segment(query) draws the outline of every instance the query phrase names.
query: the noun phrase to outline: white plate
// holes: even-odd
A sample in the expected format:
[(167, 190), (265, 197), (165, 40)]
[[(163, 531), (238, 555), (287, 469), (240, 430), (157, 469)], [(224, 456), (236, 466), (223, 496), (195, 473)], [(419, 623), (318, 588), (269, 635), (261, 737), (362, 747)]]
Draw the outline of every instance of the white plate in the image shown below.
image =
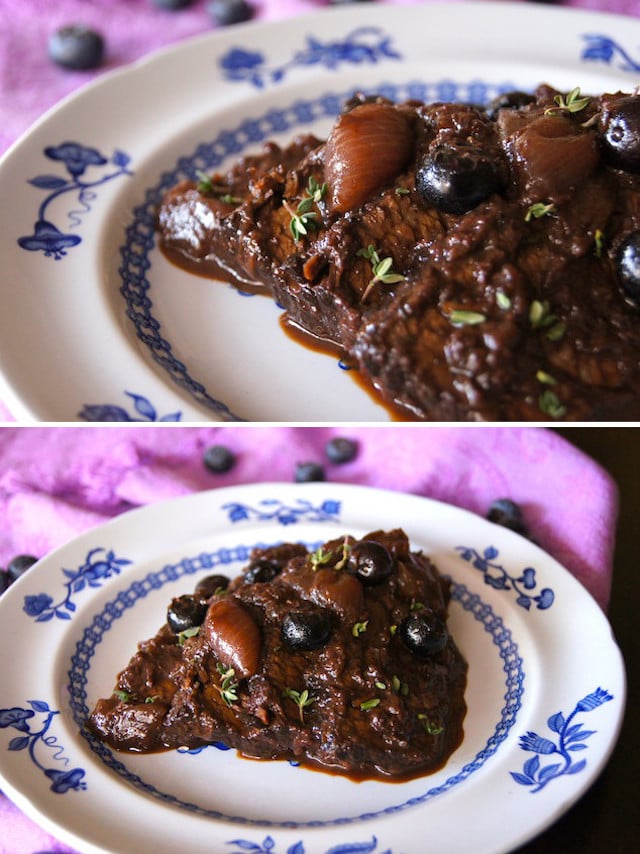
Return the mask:
[[(604, 615), (582, 586), (549, 556), (527, 540), (463, 510), (414, 496), (340, 484), (264, 484), (209, 491), (131, 512), (73, 541), (32, 568), (0, 601), (0, 646), (7, 652), (1, 659), (0, 761), (2, 789), (36, 821), (82, 851), (240, 854), (346, 854), (358, 851), (379, 854), (481, 854), (508, 851), (539, 832), (575, 802), (600, 773), (616, 741), (626, 700), (623, 662)], [(117, 671), (125, 665), (139, 641), (156, 633), (172, 597), (192, 590), (197, 578), (217, 570), (232, 575), (241, 569), (253, 545), (291, 540), (315, 545), (332, 536), (403, 526), (415, 547), (430, 555), (453, 583), (450, 628), (469, 664), (464, 740), (441, 771), (408, 783), (355, 782), (279, 762), (251, 762), (213, 747), (194, 753), (171, 752), (144, 756), (116, 754), (80, 732), (92, 703), (111, 691)]]
[(345, 98), (358, 89), (396, 98), (487, 100), (502, 90), (548, 82), (565, 91), (579, 84), (584, 92), (632, 88), (638, 83), (640, 20), (521, 4), (473, 2), (463, 9), (459, 4), (387, 5), (334, 9), (284, 22), (238, 26), (184, 43), (122, 71), (107, 75), (46, 115), (0, 162), (0, 392), (18, 419), (41, 421), (112, 420), (387, 421), (388, 416), (332, 357), (317, 354), (288, 340), (278, 322), (280, 311), (269, 299), (241, 296), (229, 286), (182, 272), (166, 262), (152, 236), (154, 208), (164, 188), (199, 169), (223, 168), (269, 139), (287, 142), (300, 132), (326, 133)]

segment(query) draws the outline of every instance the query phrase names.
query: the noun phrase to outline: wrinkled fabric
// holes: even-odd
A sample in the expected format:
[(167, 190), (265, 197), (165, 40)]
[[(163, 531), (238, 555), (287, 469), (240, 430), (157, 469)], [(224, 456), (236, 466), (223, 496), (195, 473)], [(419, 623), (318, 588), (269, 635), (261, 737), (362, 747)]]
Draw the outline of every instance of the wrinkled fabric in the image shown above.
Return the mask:
[[(521, 505), (531, 536), (571, 571), (606, 609), (610, 588), (618, 496), (615, 484), (604, 470), (554, 432), (543, 428), (461, 427), (421, 427), (301, 428), (233, 426), (213, 427), (109, 427), (0, 427), (0, 566), (20, 552), (42, 557), (72, 537), (122, 513), (157, 501), (221, 486), (268, 481), (293, 481), (296, 463), (313, 462), (323, 464), (327, 481), (377, 487), (434, 498), (485, 516), (492, 501), (506, 496)], [(0, 798), (0, 853), (29, 854), (40, 851), (70, 851), (34, 825), (5, 798)], [(203, 464), (203, 452), (212, 444), (224, 444), (236, 455), (236, 464), (228, 474), (212, 474)], [(329, 439), (339, 435), (356, 439), (359, 451), (354, 461), (340, 465), (327, 462), (325, 447)], [(3, 735), (0, 749), (7, 749)]]

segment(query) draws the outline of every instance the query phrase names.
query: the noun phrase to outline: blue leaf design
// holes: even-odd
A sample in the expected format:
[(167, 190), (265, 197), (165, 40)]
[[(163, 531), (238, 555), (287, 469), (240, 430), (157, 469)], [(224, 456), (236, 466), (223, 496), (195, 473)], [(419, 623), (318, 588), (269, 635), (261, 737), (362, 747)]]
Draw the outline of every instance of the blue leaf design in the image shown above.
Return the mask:
[(367, 852), (373, 852), (377, 846), (377, 838), (374, 836), (371, 841), (356, 843), (349, 843), (332, 847), (325, 854), (367, 854)]
[(29, 701), (29, 704), (34, 711), (41, 713), (45, 713), (50, 711), (50, 706), (44, 701), (40, 701), (34, 700), (36, 701)]
[(538, 771), (540, 763), (539, 757), (537, 755), (532, 758), (526, 761), (523, 767), (523, 770), (526, 776), (534, 780)]
[(144, 396), (127, 391), (126, 394), (131, 397), (134, 403), (134, 407), (137, 412), (149, 421), (155, 421), (157, 417), (157, 412), (149, 400)]
[(586, 766), (586, 760), (580, 760), (580, 761), (572, 765), (568, 768), (566, 773), (570, 774), (574, 774), (578, 773), (583, 770)]
[(561, 766), (560, 762), (547, 766), (541, 770), (538, 776), (538, 782), (544, 782), (552, 778)]
[(499, 553), (497, 549), (494, 546), (490, 546), (485, 549), (483, 553), (486, 560), (490, 561), (497, 557)]
[(30, 740), (29, 736), (20, 736), (12, 739), (9, 743), (8, 749), (11, 751), (19, 751), (25, 749), (29, 746)]
[(38, 188), (55, 190), (64, 187), (67, 183), (66, 179), (60, 177), (55, 175), (41, 175), (27, 181), (28, 183)]
[(566, 724), (565, 719), (561, 712), (558, 712), (548, 718), (547, 724), (551, 730), (557, 733), (561, 733)]
[(534, 784), (536, 781), (529, 777), (524, 775), (517, 772), (509, 772), (514, 780), (521, 785), (529, 786)]
[(287, 850), (287, 854), (305, 854), (304, 850), (304, 846), (302, 841), (298, 841), (291, 846)]
[(263, 850), (261, 846), (248, 840), (234, 839), (235, 840), (230, 840), (228, 844), (237, 846), (244, 851), (259, 852)]

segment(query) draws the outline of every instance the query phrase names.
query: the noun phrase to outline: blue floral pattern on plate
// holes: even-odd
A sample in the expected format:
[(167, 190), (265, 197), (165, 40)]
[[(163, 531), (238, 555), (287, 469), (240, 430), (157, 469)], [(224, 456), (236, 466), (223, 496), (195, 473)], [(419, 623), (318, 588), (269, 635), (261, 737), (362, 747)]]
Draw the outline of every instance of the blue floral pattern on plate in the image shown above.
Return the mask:
[(517, 594), (516, 603), (528, 611), (534, 602), (538, 610), (545, 610), (551, 607), (555, 598), (554, 592), (549, 588), (544, 588), (535, 595), (528, 592), (534, 590), (537, 585), (535, 568), (527, 567), (516, 577), (508, 573), (504, 567), (495, 561), (499, 554), (498, 549), (493, 546), (489, 546), (480, 553), (477, 549), (466, 546), (457, 546), (458, 550), (462, 559), (472, 564), (474, 568), (484, 573), (484, 582), (495, 589), (502, 590), (514, 590)]
[(63, 569), (62, 571), (67, 580), (64, 586), (66, 590), (65, 596), (56, 603), (51, 595), (44, 593), (27, 595), (24, 599), (23, 611), (37, 622), (47, 622), (54, 618), (65, 620), (70, 620), (76, 606), (72, 597), (86, 588), (100, 588), (105, 580), (120, 573), (121, 568), (132, 563), (129, 559), (117, 558), (112, 550), (107, 550), (103, 548), (95, 548), (90, 550), (83, 564), (76, 570)]
[[(0, 709), (0, 728), (12, 728), (18, 731), (19, 735), (12, 738), (8, 746), (9, 751), (26, 751), (34, 765), (52, 781), (50, 788), (55, 794), (63, 794), (69, 791), (78, 791), (86, 789), (85, 772), (82, 768), (68, 769), (69, 759), (65, 757), (61, 746), (54, 735), (47, 735), (54, 718), (60, 711), (52, 710), (46, 702), (39, 700), (28, 701), (29, 708), (16, 707)], [(51, 766), (38, 756), (46, 750), (51, 751), (53, 755), (51, 759), (62, 764), (63, 768)], [(38, 730), (32, 731), (31, 727), (33, 723), (37, 723), (36, 715), (45, 715)]]
[(135, 412), (138, 417), (131, 415), (124, 407), (113, 404), (88, 404), (84, 406), (77, 416), (83, 420), (93, 422), (176, 422), (181, 420), (183, 414), (178, 411), (161, 416), (149, 399), (142, 395), (126, 391), (124, 392), (132, 399)]
[[(75, 194), (80, 207), (71, 209), (67, 213), (70, 228), (79, 227), (83, 215), (91, 211), (91, 204), (97, 197), (95, 188), (123, 175), (131, 175), (128, 166), (131, 158), (119, 149), (108, 159), (98, 149), (73, 142), (65, 142), (59, 145), (46, 147), (43, 152), (47, 158), (65, 165), (68, 176), (61, 176), (57, 174), (40, 174), (29, 180), (30, 185), (49, 192), (39, 208), (33, 234), (18, 238), (18, 246), (28, 251), (43, 251), (45, 256), (58, 261), (67, 254), (67, 250), (81, 243), (82, 238), (77, 234), (62, 230), (47, 217), (47, 209), (55, 199), (67, 193)], [(106, 166), (109, 170), (88, 181), (85, 174), (88, 169), (99, 169)]]
[[(530, 791), (534, 793), (543, 789), (549, 782), (567, 774), (577, 774), (586, 768), (586, 759), (573, 760), (572, 754), (587, 749), (586, 740), (595, 734), (596, 730), (584, 730), (581, 723), (574, 723), (575, 717), (580, 713), (590, 712), (614, 698), (609, 692), (599, 687), (594, 691), (581, 699), (566, 717), (561, 711), (550, 716), (547, 721), (548, 728), (558, 735), (557, 743), (534, 732), (528, 732), (520, 738), (520, 749), (536, 754), (525, 762), (522, 772), (510, 772), (514, 780), (521, 785), (531, 787)], [(542, 766), (540, 756), (551, 757), (559, 757), (561, 761)]]
[(376, 64), (386, 59), (397, 60), (402, 59), (402, 55), (392, 47), (390, 38), (379, 27), (360, 27), (340, 39), (324, 42), (313, 36), (307, 36), (306, 43), (302, 50), (297, 51), (290, 60), (277, 67), (268, 68), (264, 54), (258, 51), (235, 47), (229, 50), (219, 61), (224, 76), (227, 80), (235, 82), (247, 82), (258, 88), (264, 88), (268, 83), (280, 83), (289, 71), (297, 67), (318, 65), (330, 70), (336, 70), (341, 64)]
[(582, 37), (587, 41), (587, 46), (584, 50), (581, 58), (586, 61), (600, 61), (610, 65), (615, 63), (622, 71), (637, 72), (640, 70), (640, 62), (633, 60), (627, 50), (612, 38), (602, 34), (587, 34)]
[(246, 521), (276, 521), (282, 525), (290, 525), (301, 521), (310, 522), (335, 521), (339, 519), (341, 502), (329, 499), (322, 502), (321, 506), (314, 506), (309, 500), (299, 499), (294, 505), (288, 505), (277, 499), (265, 499), (259, 502), (259, 508), (238, 502), (222, 505), (222, 509), (227, 511), (229, 520), (234, 523)]
[[(262, 842), (255, 842), (245, 839), (237, 839), (231, 840), (226, 844), (237, 846), (234, 852), (230, 850), (229, 854), (267, 854), (279, 854), (275, 841), (271, 836), (267, 835)], [(369, 841), (342, 844), (330, 847), (324, 854), (372, 854), (378, 850), (378, 841), (375, 836)], [(305, 854), (305, 848), (302, 840), (286, 848), (286, 854)], [(379, 854), (392, 854), (392, 849), (386, 849)]]

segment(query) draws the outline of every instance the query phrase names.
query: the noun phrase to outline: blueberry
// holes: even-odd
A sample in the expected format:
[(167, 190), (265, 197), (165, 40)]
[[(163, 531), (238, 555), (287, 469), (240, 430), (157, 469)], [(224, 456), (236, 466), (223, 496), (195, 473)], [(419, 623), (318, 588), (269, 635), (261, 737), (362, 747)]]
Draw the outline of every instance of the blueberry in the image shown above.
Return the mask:
[(426, 204), (447, 213), (458, 214), (466, 213), (494, 193), (501, 189), (502, 183), (497, 162), (480, 149), (467, 145), (439, 146), (425, 156), (416, 172), (416, 187)]
[(265, 558), (258, 558), (250, 563), (245, 572), (243, 578), (245, 583), (263, 583), (271, 581), (281, 572), (281, 567), (277, 564)]
[(247, 21), (254, 15), (254, 8), (245, 0), (212, 0), (207, 6), (207, 10), (210, 17), (214, 23), (220, 26), (226, 26)]
[(213, 445), (206, 450), (203, 457), (203, 462), (206, 468), (213, 473), (220, 474), (226, 473), (232, 469), (236, 461), (234, 453), (227, 447), (220, 445)]
[(152, 0), (152, 2), (156, 7), (173, 11), (185, 8), (189, 6), (193, 5), (194, 0)]
[(74, 70), (86, 70), (95, 68), (102, 64), (104, 49), (104, 41), (101, 35), (90, 28), (80, 25), (69, 25), (58, 30), (50, 37), (48, 50), (50, 59), (59, 66)]
[(324, 481), (325, 479), (325, 473), (323, 468), (319, 463), (311, 462), (296, 463), (294, 475), (294, 479), (296, 483), (302, 483)]
[(640, 172), (640, 96), (630, 96), (620, 99), (611, 110), (604, 113), (601, 124), (602, 144), (605, 155), (611, 164), (624, 170), (634, 172)]
[(443, 650), (446, 646), (448, 639), (448, 632), (443, 621), (430, 611), (414, 614), (405, 618), (398, 628), (398, 633), (405, 646), (413, 653), (419, 657), (430, 657)]
[(11, 584), (11, 580), (8, 574), (4, 569), (0, 569), (0, 595), (5, 592)]
[(227, 576), (217, 574), (208, 576), (200, 580), (195, 587), (194, 595), (207, 600), (217, 592), (226, 590), (229, 584), (230, 580)]
[(500, 109), (519, 109), (531, 103), (535, 102), (535, 98), (532, 94), (517, 90), (513, 90), (499, 95), (492, 99), (486, 108), (487, 115), (492, 119), (496, 118)]
[(617, 274), (619, 283), (627, 300), (636, 307), (640, 307), (640, 231), (634, 231), (623, 242), (617, 252)]
[(329, 639), (332, 629), (331, 617), (327, 612), (318, 610), (305, 612), (293, 611), (286, 614), (283, 620), (281, 630), (282, 639), (289, 648), (299, 651), (310, 651), (315, 650), (325, 645)]
[(366, 585), (375, 585), (384, 581), (393, 573), (394, 563), (392, 556), (384, 546), (374, 541), (363, 540), (354, 544), (350, 550), (347, 565), (348, 570), (354, 574)]
[(503, 498), (495, 501), (491, 504), (487, 514), (487, 519), (492, 522), (524, 535), (528, 533), (526, 524), (525, 524), (520, 506), (512, 500), (507, 498)]
[(31, 555), (22, 554), (15, 557), (10, 561), (6, 569), (11, 583), (21, 576), (32, 566), (37, 562), (37, 558)]
[(358, 450), (358, 443), (352, 439), (344, 437), (334, 437), (327, 443), (325, 451), (330, 462), (337, 464), (343, 464), (351, 461), (357, 456)]
[(167, 610), (167, 622), (171, 630), (176, 634), (180, 633), (192, 628), (200, 626), (204, 620), (207, 610), (207, 602), (200, 597), (186, 594), (175, 598), (173, 598)]

